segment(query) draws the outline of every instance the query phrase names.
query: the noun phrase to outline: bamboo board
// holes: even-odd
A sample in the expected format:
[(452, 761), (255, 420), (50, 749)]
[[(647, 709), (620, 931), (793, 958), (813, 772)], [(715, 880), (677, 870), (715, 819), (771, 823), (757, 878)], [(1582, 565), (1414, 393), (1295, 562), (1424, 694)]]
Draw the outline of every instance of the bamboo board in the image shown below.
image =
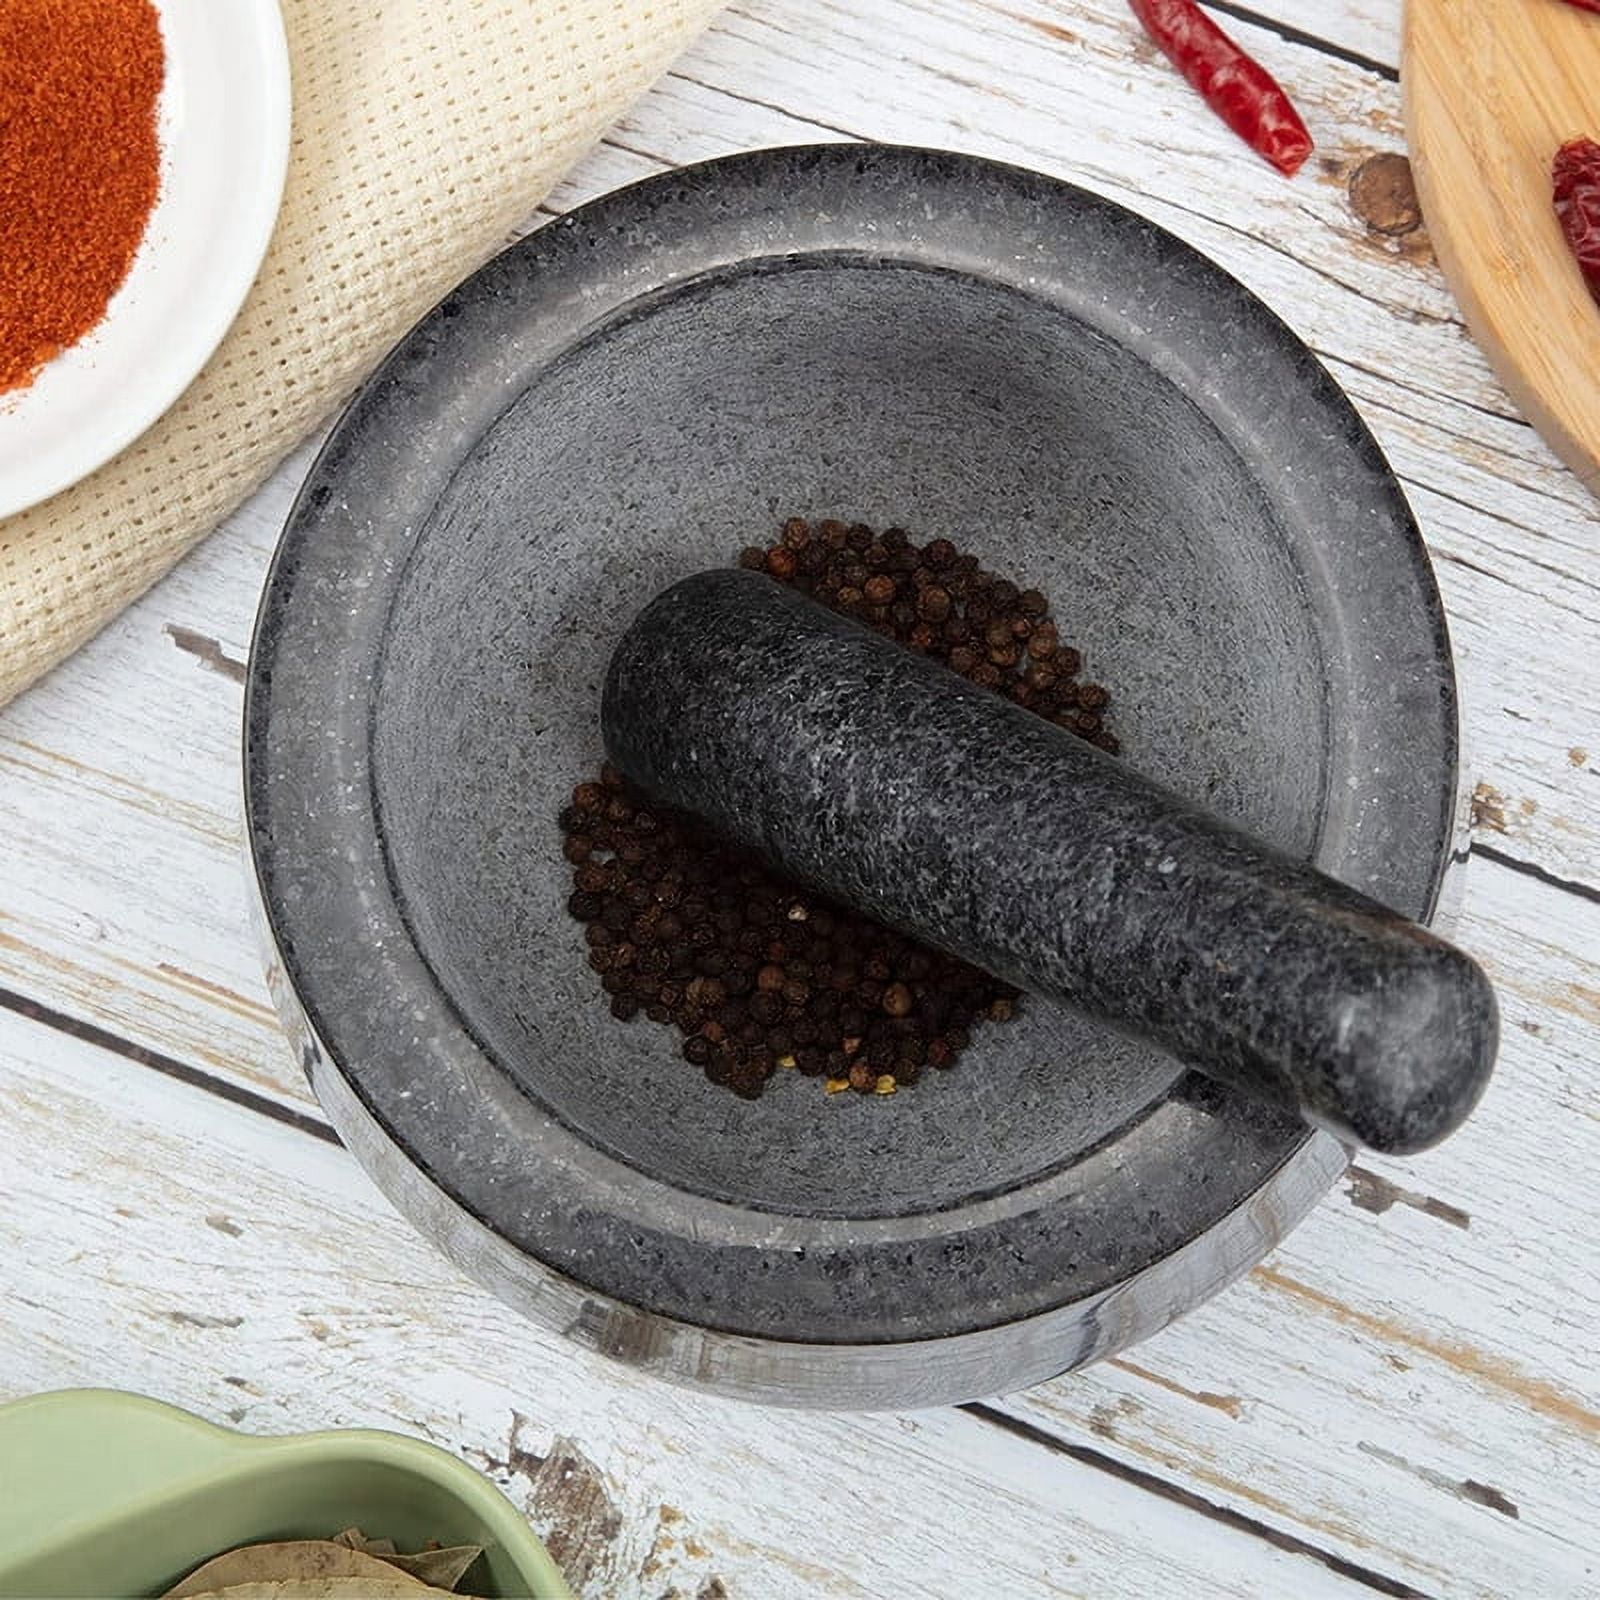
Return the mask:
[(1402, 75), (1406, 124), (1417, 188), (1436, 254), (1478, 342), (1526, 416), (1590, 489), (1600, 494), (1600, 312), (1565, 244), (1551, 201), (1550, 159), (1563, 140), (1583, 134), (1600, 140), (1600, 17), (1558, 0), (1406, 0)]

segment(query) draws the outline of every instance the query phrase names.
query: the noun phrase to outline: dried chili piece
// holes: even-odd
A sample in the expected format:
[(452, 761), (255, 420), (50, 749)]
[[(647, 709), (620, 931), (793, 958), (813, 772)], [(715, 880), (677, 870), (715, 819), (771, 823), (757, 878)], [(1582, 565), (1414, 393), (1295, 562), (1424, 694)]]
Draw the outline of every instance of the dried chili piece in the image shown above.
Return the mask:
[(1565, 143), (1557, 150), (1552, 167), (1553, 199), (1557, 217), (1592, 295), (1600, 304), (1600, 143), (1588, 138), (1576, 138)]
[(1283, 174), (1293, 176), (1314, 148), (1312, 139), (1286, 93), (1270, 73), (1238, 46), (1193, 0), (1130, 0), (1131, 9), (1148, 34), (1227, 125)]
[(1593, 13), (1600, 14), (1600, 0), (1567, 0), (1567, 3), (1579, 9)]

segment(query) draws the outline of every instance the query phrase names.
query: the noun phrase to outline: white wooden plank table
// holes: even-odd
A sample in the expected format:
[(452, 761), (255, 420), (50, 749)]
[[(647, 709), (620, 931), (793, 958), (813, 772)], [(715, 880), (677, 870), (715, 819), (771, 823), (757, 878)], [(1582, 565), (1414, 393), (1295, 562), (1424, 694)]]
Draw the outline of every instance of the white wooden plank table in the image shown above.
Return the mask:
[(1286, 317), (1348, 389), (1398, 469), (1436, 560), (1459, 653), (1476, 803), (1460, 934), (1497, 979), (1507, 1025), (1500, 1074), (1473, 1122), (1442, 1149), (1410, 1161), (1364, 1161), (1290, 1240), (1240, 1285), (1124, 1358), (992, 1404), (906, 1416), (775, 1415), (674, 1390), (571, 1349), (479, 1293), (399, 1220), (333, 1139), (276, 1030), (244, 914), (236, 775), (243, 658), (266, 561), (309, 453), (302, 451), (194, 557), (76, 658), (0, 716), (0, 1399), (74, 1383), (138, 1389), (258, 1432), (373, 1424), (429, 1437), (485, 1469), (526, 1510), (586, 1596), (646, 1600), (815, 1596), (1597, 1596), (1600, 1578), (1600, 735), (1593, 690), (1600, 649), (1600, 511), (1518, 417), (1465, 333), (1421, 230), (1378, 232), (1352, 206), (1349, 179), (1371, 155), (1399, 150), (1398, 0), (1270, 0), (1221, 6), (1237, 34), (1291, 85), (1320, 145), (1301, 178), (1286, 184), (1233, 140), (1134, 31), (1122, 0), (740, 0), (551, 200), (555, 212), (641, 174), (750, 146), (855, 136), (958, 147), (1063, 175), (1141, 210), (1221, 261)]

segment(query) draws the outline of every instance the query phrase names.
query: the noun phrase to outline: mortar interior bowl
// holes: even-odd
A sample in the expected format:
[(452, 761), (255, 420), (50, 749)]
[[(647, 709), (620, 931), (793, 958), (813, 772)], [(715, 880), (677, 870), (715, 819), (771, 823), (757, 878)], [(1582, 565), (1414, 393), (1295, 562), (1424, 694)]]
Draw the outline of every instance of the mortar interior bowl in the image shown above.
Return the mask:
[(1411, 916), (1430, 916), (1448, 853), (1456, 788), (1456, 709), (1448, 637), (1421, 540), (1380, 452), (1326, 372), (1279, 321), (1216, 265), (1129, 211), (1054, 180), (964, 156), (886, 147), (833, 146), (746, 154), (651, 179), (551, 224), (496, 257), (423, 320), (353, 401), (309, 477), (279, 547), (258, 624), (247, 704), (247, 817), (280, 1006), (323, 1103), (349, 1145), (406, 1214), (488, 1286), (580, 1341), (668, 1376), (772, 1402), (900, 1406), (1010, 1390), (1104, 1354), (1156, 1329), (1258, 1260), (1319, 1197), (1345, 1161), (1335, 1143), (1061, 1007), (1031, 1001), (1014, 1024), (984, 1029), (958, 1067), (888, 1099), (822, 1095), (817, 1081), (781, 1073), (759, 1103), (736, 1100), (682, 1060), (673, 1030), (612, 1019), (563, 902), (571, 888), (555, 815), (600, 759), (599, 690), (611, 647), (636, 611), (668, 583), (770, 539), (785, 516), (838, 517), (948, 538), (1049, 597), (1093, 677), (1108, 684), (1127, 761)]

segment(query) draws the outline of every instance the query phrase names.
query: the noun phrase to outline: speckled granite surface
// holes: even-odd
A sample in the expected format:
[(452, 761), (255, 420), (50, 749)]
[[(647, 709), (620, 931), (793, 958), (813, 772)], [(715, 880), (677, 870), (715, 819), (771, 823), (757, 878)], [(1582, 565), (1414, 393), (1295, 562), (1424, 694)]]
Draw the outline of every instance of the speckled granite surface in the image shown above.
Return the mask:
[[(567, 876), (555, 815), (572, 783), (600, 758), (600, 684), (620, 634), (650, 598), (792, 514), (905, 522), (1044, 588), (1118, 705), (1117, 731), (1133, 764), (1192, 799), (1420, 917), (1430, 913), (1447, 854), (1455, 788), (1455, 696), (1443, 621), (1420, 541), (1376, 446), (1304, 345), (1227, 275), (1139, 216), (1067, 185), (965, 156), (832, 145), (752, 154), (662, 176), (543, 228), (487, 265), (409, 335), (336, 428), (290, 520), (262, 610), (249, 690), (247, 785), (252, 848), (287, 983), (326, 1048), (324, 1098), (379, 1180), (429, 1234), (448, 1242), (477, 1218), (504, 1247), (499, 1287), (542, 1316), (560, 1284), (640, 1310), (636, 1354), (668, 1348), (665, 1328), (705, 1330), (677, 1371), (732, 1386), (761, 1339), (809, 1340), (818, 1398), (850, 1396), (863, 1345), (921, 1341), (874, 1402), (978, 1393), (1030, 1380), (1150, 1331), (1260, 1257), (1332, 1180), (1338, 1150), (1298, 1122), (1066, 1007), (1038, 1003), (921, 1093), (819, 1105), (814, 1083), (786, 1082), (752, 1107), (708, 1086), (674, 1054), (669, 1033), (609, 1017), (562, 904)], [(947, 1370), (939, 1339), (977, 1338)], [(798, 1369), (791, 1350), (769, 1366), (770, 1388)]]
[(1497, 1039), (1495, 998), (1482, 971), (1456, 948), (1374, 902), (1205, 814), (1069, 733), (760, 573), (714, 570), (679, 582), (648, 606), (619, 644), (606, 683), (601, 721), (609, 754), (643, 788), (768, 855), (796, 877), (1029, 989), (1149, 1037), (1207, 1074), (1292, 1107), (1338, 1136), (1386, 1152), (1415, 1151), (1445, 1136), (1471, 1109), (1487, 1080)]

